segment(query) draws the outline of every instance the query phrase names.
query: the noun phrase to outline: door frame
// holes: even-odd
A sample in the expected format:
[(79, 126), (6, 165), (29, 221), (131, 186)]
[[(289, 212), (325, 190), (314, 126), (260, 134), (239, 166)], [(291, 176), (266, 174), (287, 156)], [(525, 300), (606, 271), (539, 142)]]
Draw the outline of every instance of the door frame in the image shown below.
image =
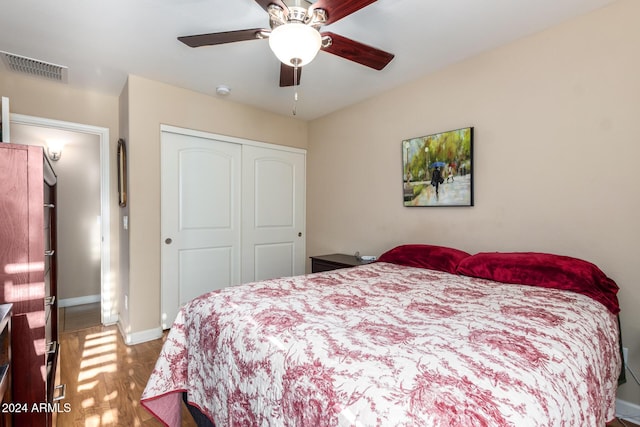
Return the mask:
[(10, 123), (90, 134), (98, 137), (100, 146), (100, 178), (101, 222), (100, 226), (101, 232), (101, 322), (106, 325), (117, 323), (116, 294), (111, 276), (110, 253), (111, 249), (110, 234), (111, 229), (110, 222), (110, 167), (109, 129), (107, 128), (33, 116), (10, 113)]

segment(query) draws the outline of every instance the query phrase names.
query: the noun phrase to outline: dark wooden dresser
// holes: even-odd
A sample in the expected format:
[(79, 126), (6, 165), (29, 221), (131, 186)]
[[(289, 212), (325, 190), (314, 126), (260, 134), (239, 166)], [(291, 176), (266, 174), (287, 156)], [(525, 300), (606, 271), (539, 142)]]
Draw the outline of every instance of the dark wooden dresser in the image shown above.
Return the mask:
[[(0, 404), (7, 402), (11, 402), (11, 326), (12, 304), (0, 304)], [(4, 411), (5, 407), (0, 413), (0, 427), (12, 426), (12, 414)]]
[(56, 248), (56, 177), (41, 147), (0, 143), (0, 304), (12, 302), (11, 333), (11, 401), (20, 405), (23, 410), (13, 412), (13, 426), (50, 427), (55, 414), (54, 395), (55, 381), (59, 350), (58, 339)]

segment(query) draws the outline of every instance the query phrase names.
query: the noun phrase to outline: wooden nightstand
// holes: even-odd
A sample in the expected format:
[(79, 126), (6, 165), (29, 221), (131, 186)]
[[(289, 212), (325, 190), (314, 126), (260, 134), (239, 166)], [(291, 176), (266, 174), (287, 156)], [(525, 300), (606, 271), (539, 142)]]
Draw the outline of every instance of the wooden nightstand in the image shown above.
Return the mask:
[(312, 273), (352, 267), (370, 263), (370, 261), (361, 261), (353, 255), (341, 254), (327, 254), (329, 255), (311, 256), (312, 268)]

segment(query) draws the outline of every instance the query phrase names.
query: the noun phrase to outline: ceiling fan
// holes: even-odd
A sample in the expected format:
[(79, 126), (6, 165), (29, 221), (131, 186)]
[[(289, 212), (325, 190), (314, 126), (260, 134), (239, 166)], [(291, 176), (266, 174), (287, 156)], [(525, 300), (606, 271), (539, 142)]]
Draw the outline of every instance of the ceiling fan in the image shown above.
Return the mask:
[[(270, 47), (281, 62), (280, 87), (300, 85), (301, 67), (311, 61), (320, 49), (321, 50), (380, 71), (394, 58), (392, 54), (331, 32), (320, 32), (321, 27), (335, 22), (367, 6), (377, 0), (320, 0), (310, 3), (306, 0), (286, 0), (289, 5), (282, 0), (255, 0), (269, 15), (271, 29), (257, 28), (177, 37), (178, 40), (191, 47), (197, 47), (268, 38)], [(310, 5), (305, 7), (302, 3)]]

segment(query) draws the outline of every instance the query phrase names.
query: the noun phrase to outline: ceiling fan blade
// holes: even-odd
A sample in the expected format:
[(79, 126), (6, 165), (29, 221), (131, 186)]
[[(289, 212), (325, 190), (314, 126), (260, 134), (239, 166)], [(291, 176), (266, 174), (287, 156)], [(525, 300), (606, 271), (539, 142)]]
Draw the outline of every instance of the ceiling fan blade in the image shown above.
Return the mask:
[(191, 47), (196, 47), (229, 43), (234, 42), (258, 39), (263, 38), (259, 35), (264, 32), (270, 32), (270, 30), (258, 28), (250, 29), (213, 33), (178, 37), (178, 40)]
[[(289, 66), (281, 62), (280, 63), (281, 67), (280, 74), (280, 87), (294, 86), (294, 67)], [(297, 66), (297, 75), (295, 79), (295, 85), (299, 85), (300, 81), (302, 68)]]
[(328, 47), (320, 48), (324, 51), (361, 64), (377, 70), (381, 70), (394, 58), (393, 54), (381, 50), (339, 35), (331, 32), (324, 32), (320, 35), (330, 37), (332, 41)]
[[(378, 0), (318, 0), (310, 6), (310, 9), (324, 9), (327, 13), (328, 16), (324, 26), (335, 22), (373, 3)], [(259, 2), (263, 1), (270, 2), (270, 0), (255, 0)]]

